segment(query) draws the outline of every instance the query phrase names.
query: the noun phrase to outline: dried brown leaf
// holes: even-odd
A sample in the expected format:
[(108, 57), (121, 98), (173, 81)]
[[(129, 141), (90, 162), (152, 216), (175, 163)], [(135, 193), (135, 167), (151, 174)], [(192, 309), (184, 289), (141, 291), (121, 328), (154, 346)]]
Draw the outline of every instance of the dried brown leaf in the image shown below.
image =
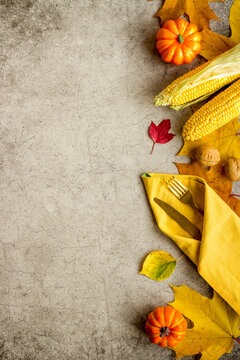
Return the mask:
[(174, 163), (177, 167), (180, 174), (185, 175), (193, 175), (198, 176), (204, 179), (216, 192), (232, 209), (234, 211), (240, 216), (240, 199), (236, 198), (237, 197), (230, 196), (232, 192), (232, 181), (228, 179), (224, 173), (224, 169), (223, 164), (218, 164), (212, 167), (208, 170), (202, 166), (200, 166), (196, 161), (190, 164), (182, 163)]
[[(204, 27), (209, 28), (209, 20), (220, 20), (216, 15), (209, 5), (207, 0), (165, 0), (163, 7), (160, 9), (156, 15), (161, 18), (162, 23), (169, 19), (178, 19), (181, 15), (186, 14), (189, 16), (189, 21), (197, 25), (198, 30), (202, 30)], [(213, 0), (216, 1), (225, 1), (223, 0)]]

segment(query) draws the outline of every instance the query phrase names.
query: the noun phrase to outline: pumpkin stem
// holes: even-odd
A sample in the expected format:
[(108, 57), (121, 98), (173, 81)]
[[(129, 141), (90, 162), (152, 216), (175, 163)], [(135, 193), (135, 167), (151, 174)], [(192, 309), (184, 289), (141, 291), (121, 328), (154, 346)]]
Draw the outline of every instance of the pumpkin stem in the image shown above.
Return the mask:
[(168, 327), (161, 327), (160, 332), (160, 337), (168, 336), (171, 332)]
[(182, 35), (179, 35), (178, 39), (180, 44), (182, 44), (184, 41), (184, 39)]

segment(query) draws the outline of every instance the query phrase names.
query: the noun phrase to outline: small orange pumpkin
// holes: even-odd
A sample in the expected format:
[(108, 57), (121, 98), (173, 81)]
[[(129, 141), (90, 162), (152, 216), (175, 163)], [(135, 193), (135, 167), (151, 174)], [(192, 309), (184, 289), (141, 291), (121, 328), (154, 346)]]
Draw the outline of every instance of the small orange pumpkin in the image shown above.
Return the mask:
[(164, 307), (158, 307), (148, 315), (147, 321), (145, 325), (145, 330), (148, 335), (151, 342), (160, 346), (161, 347), (175, 347), (178, 343), (184, 339), (187, 327), (187, 323), (180, 311), (170, 306), (166, 306)]
[(201, 34), (199, 33), (196, 24), (190, 23), (180, 17), (179, 19), (175, 20), (168, 20), (164, 23), (163, 27), (158, 30), (156, 37), (157, 41), (156, 46), (158, 51), (161, 55), (163, 61), (177, 65), (185, 63), (190, 63), (196, 56), (201, 50)]

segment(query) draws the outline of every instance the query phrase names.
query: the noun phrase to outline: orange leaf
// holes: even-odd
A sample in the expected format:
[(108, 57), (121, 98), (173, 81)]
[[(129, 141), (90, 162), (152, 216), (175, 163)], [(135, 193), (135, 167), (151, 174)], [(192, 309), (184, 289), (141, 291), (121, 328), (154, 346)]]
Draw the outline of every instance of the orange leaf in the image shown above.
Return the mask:
[[(208, 0), (165, 0), (163, 7), (159, 10), (156, 16), (160, 17), (163, 24), (167, 19), (172, 19), (174, 20), (180, 17), (181, 15), (186, 14), (188, 15), (191, 23), (197, 24), (198, 30), (202, 30), (204, 27), (209, 28), (209, 20), (220, 20), (209, 6)], [(225, 1), (223, 0), (213, 0), (216, 1)]]
[(198, 176), (204, 179), (216, 192), (232, 209), (232, 210), (236, 212), (239, 217), (240, 215), (240, 199), (230, 196), (232, 191), (232, 181), (227, 178), (224, 173), (223, 165), (219, 164), (212, 167), (208, 170), (201, 166), (196, 162), (196, 161), (190, 164), (180, 163), (174, 163), (177, 167), (180, 174), (185, 175), (193, 175)]

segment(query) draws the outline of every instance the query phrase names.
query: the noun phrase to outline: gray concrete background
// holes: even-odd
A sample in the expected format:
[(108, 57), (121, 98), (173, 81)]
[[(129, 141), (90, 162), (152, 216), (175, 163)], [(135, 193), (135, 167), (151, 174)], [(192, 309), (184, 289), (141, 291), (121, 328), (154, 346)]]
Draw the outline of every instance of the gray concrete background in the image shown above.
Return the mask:
[[(0, 266), (1, 270), (0, 289), (0, 360), (127, 360), (174, 359), (174, 352), (150, 344), (143, 329), (147, 314), (156, 307), (174, 300), (169, 284), (180, 285), (184, 283), (205, 295), (211, 295), (211, 290), (197, 272), (193, 264), (185, 257), (177, 264), (177, 268), (170, 279), (161, 283), (155, 282), (139, 274), (142, 261), (151, 250), (165, 250), (177, 257), (181, 255), (180, 250), (158, 230), (151, 213), (139, 175), (146, 171), (177, 173), (172, 161), (187, 160), (174, 157), (182, 144), (180, 129), (192, 110), (188, 109), (178, 112), (165, 108), (154, 109), (152, 98), (169, 82), (199, 63), (198, 58), (189, 66), (176, 67), (162, 63), (155, 49), (155, 34), (159, 27), (158, 20), (153, 16), (159, 7), (160, 2), (105, 0), (80, 1), (60, 0), (0, 0), (0, 72), (1, 76), (0, 179)], [(167, 145), (156, 145), (153, 155), (149, 155), (153, 143), (146, 132), (151, 121), (158, 122), (165, 118), (171, 118), (173, 131), (177, 136)], [(225, 3), (210, 3), (223, 22), (213, 22), (213, 29), (229, 34), (227, 17), (232, 0)], [(236, 344), (231, 355), (225, 355), (222, 359), (240, 359), (240, 349)]]

